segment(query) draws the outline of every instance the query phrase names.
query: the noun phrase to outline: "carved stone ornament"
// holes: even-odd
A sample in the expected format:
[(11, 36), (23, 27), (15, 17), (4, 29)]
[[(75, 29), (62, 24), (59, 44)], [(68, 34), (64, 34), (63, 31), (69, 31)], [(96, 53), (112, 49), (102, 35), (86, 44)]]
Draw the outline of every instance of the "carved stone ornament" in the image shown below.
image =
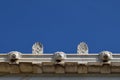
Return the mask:
[(77, 49), (77, 53), (80, 54), (88, 54), (88, 47), (86, 43), (85, 42), (81, 42), (78, 46)]
[(63, 52), (55, 52), (55, 53), (53, 58), (56, 63), (62, 62), (66, 57), (66, 54)]
[(21, 54), (23, 54), (17, 51), (12, 51), (8, 53), (9, 59), (11, 63), (13, 63), (20, 59), (21, 58)]
[(43, 45), (41, 43), (37, 42), (34, 44), (33, 43), (32, 50), (32, 54), (42, 54), (43, 52)]
[(112, 52), (106, 51), (102, 51), (100, 54), (100, 59), (104, 62), (108, 62), (111, 58), (112, 60)]

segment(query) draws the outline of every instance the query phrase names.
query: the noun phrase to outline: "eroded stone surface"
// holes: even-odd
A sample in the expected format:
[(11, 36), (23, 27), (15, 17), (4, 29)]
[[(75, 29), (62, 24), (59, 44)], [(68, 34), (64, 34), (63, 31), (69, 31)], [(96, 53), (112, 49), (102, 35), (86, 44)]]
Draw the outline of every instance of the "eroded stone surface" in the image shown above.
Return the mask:
[(103, 64), (101, 68), (101, 73), (111, 73), (110, 66), (110, 64)]
[(120, 62), (112, 62), (111, 65), (111, 72), (114, 73), (120, 73)]
[(55, 64), (55, 72), (58, 73), (65, 73), (65, 70), (64, 65), (57, 64), (56, 66)]
[(18, 64), (11, 64), (10, 67), (10, 73), (20, 73), (20, 69)]
[(89, 62), (88, 65), (88, 72), (91, 73), (100, 73), (100, 69), (102, 65), (102, 63), (98, 62)]
[(77, 73), (77, 72), (78, 66), (77, 68), (78, 64), (77, 62), (66, 62), (65, 65), (65, 72), (68, 73)]
[(33, 73), (42, 73), (42, 65), (40, 64), (33, 64)]
[(43, 61), (42, 66), (43, 73), (54, 73), (55, 71), (55, 67), (53, 62), (44, 62)]
[(87, 64), (81, 64), (83, 63), (79, 64), (78, 65), (78, 73), (83, 74), (88, 73)]
[(9, 73), (10, 71), (10, 67), (9, 63), (4, 62), (0, 62), (0, 73)]
[(20, 63), (19, 67), (20, 65), (20, 71), (24, 73), (32, 73), (33, 72), (33, 68), (32, 63), (28, 63), (24, 62), (25, 63)]

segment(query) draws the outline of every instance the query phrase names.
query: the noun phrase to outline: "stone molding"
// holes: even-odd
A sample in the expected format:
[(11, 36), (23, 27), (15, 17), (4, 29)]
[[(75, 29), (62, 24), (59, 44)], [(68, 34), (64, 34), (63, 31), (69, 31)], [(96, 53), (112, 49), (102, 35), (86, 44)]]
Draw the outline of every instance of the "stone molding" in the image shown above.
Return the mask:
[(17, 73), (19, 74), (24, 73), (41, 74), (59, 74), (90, 74), (88, 73), (97, 74), (107, 74), (120, 73), (120, 54), (112, 54), (112, 58), (107, 62), (101, 61), (100, 56), (99, 54), (86, 54), (88, 55), (82, 54), (66, 54), (66, 57), (64, 59), (64, 63), (60, 64), (56, 64), (53, 60), (54, 54), (44, 54), (40, 55), (32, 54), (20, 54), (21, 57), (17, 58), (17, 63), (10, 63), (10, 58), (9, 54), (0, 54), (0, 73), (7, 73), (12, 74)]
[[(23, 53), (25, 54), (21, 54), (21, 57), (17, 58), (17, 64), (19, 64), (21, 62), (32, 62), (33, 64), (45, 62), (55, 62), (53, 60), (54, 54), (47, 54), (49, 53), (44, 54), (40, 55), (42, 54), (39, 55), (35, 54), (27, 54)], [(64, 58), (64, 62), (75, 62), (82, 63), (95, 62), (104, 62), (102, 61), (101, 61), (100, 56), (99, 54), (86, 54), (88, 55), (83, 54), (79, 55), (81, 54), (74, 54), (76, 53), (72, 54), (67, 54), (66, 52), (66, 58)], [(0, 62), (10, 62), (9, 55), (10, 54), (0, 54)], [(109, 62), (120, 62), (120, 54), (112, 54), (112, 59), (109, 60)]]

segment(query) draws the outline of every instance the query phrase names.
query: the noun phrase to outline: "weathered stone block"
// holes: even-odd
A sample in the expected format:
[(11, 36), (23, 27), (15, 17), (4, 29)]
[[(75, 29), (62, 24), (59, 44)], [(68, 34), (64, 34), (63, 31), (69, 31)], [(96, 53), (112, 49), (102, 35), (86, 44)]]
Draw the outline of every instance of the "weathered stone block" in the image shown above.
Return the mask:
[(0, 73), (9, 73), (10, 72), (10, 68), (9, 63), (4, 62), (0, 62)]
[(88, 65), (88, 72), (91, 73), (100, 73), (100, 69), (102, 65), (100, 62), (89, 62)]
[(110, 66), (110, 64), (108, 63), (106, 63), (102, 65), (101, 69), (101, 73), (111, 73)]
[(120, 62), (112, 62), (111, 65), (111, 72), (114, 73), (120, 73)]
[(40, 64), (33, 64), (33, 73), (42, 73), (42, 65)]
[(10, 73), (20, 73), (20, 69), (18, 64), (11, 64), (10, 67)]
[(82, 73), (80, 74), (84, 73), (88, 73), (87, 64), (78, 64), (78, 73)]
[(55, 72), (58, 73), (65, 73), (64, 65), (56, 64), (55, 67)]
[(24, 73), (32, 73), (33, 71), (32, 63), (26, 62), (22, 62), (18, 64), (21, 64), (19, 65), (20, 67), (20, 71)]
[(65, 72), (68, 73), (77, 73), (78, 65), (78, 63), (76, 62), (66, 62), (65, 65)]
[(55, 67), (53, 62), (43, 62), (42, 64), (42, 68), (44, 73), (54, 73), (55, 71)]

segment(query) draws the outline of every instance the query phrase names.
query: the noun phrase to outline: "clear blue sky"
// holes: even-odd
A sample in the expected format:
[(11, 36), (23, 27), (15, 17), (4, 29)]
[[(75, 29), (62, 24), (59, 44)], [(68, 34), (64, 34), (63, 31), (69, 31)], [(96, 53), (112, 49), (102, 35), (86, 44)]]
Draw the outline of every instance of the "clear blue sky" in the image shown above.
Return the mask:
[(112, 52), (116, 53), (120, 52), (120, 0), (1, 0), (0, 3), (0, 53), (7, 52), (9, 52), (15, 50), (25, 53), (27, 53), (31, 52), (33, 43), (38, 41), (43, 43), (44, 47), (44, 52), (49, 53), (59, 51), (63, 51), (67, 53), (75, 53), (77, 49), (76, 48), (79, 43), (79, 42), (83, 41), (87, 43), (88, 44), (90, 53), (97, 52), (99, 52), (103, 50), (108, 50)]

